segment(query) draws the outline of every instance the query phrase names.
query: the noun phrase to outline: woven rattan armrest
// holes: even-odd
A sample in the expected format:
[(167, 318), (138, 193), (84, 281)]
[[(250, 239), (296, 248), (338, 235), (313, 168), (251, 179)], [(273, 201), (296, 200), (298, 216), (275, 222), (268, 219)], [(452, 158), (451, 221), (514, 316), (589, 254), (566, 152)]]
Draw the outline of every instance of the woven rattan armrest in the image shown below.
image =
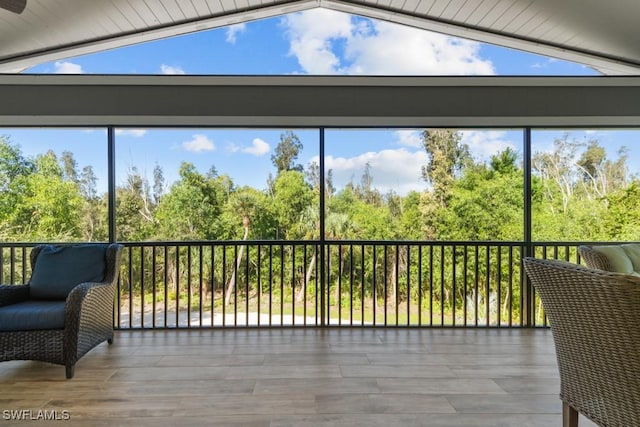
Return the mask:
[(113, 318), (114, 284), (111, 282), (83, 283), (74, 287), (67, 297), (65, 309), (65, 350), (67, 360), (77, 360), (97, 343), (106, 339), (111, 342), (113, 335)]
[(111, 283), (103, 282), (89, 282), (85, 283), (82, 283), (74, 287), (69, 294), (66, 301), (67, 310), (78, 311), (82, 309), (82, 305), (87, 298), (92, 298), (95, 293), (109, 292), (110, 297), (113, 298), (113, 286)]
[(77, 335), (77, 329), (81, 320), (85, 321), (91, 321), (94, 316), (103, 316), (101, 309), (105, 309), (108, 313), (112, 313), (113, 301), (114, 296), (113, 283), (82, 283), (73, 288), (67, 297), (65, 309), (65, 327), (75, 329)]
[(0, 307), (17, 303), (23, 301), (29, 300), (30, 289), (29, 285), (0, 285)]

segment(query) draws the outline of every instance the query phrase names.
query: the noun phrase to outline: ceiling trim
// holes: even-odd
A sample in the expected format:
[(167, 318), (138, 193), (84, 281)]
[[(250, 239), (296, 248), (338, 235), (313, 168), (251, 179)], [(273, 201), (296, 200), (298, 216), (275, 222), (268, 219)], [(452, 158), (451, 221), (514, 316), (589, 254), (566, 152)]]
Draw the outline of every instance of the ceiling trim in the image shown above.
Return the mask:
[(18, 73), (38, 64), (67, 58), (199, 31), (222, 27), (234, 24), (273, 17), (320, 7), (400, 24), (463, 38), (475, 40), (584, 64), (608, 75), (640, 75), (640, 63), (633, 63), (609, 56), (605, 53), (598, 53), (582, 51), (565, 46), (531, 40), (513, 35), (494, 32), (458, 23), (444, 21), (399, 11), (388, 6), (377, 5), (373, 6), (355, 1), (337, 0), (288, 0), (275, 3), (247, 8), (231, 13), (195, 19), (177, 23), (170, 23), (159, 26), (150, 30), (123, 34), (118, 36), (67, 45), (56, 49), (33, 52), (0, 60), (0, 73)]

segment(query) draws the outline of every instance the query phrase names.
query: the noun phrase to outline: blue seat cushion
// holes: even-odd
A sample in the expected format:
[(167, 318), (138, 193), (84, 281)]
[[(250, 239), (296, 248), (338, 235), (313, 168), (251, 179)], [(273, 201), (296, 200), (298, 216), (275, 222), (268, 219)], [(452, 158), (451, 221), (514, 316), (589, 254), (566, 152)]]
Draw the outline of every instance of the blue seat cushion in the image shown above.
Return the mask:
[(42, 248), (36, 260), (30, 283), (30, 297), (36, 299), (49, 299), (64, 300), (72, 289), (80, 283), (89, 282), (103, 282), (105, 272), (105, 260), (107, 245), (103, 244), (80, 244), (82, 245), (60, 246), (48, 245)]
[(0, 331), (21, 331), (32, 330), (55, 329), (63, 329), (65, 318), (65, 301), (32, 300), (0, 307)]

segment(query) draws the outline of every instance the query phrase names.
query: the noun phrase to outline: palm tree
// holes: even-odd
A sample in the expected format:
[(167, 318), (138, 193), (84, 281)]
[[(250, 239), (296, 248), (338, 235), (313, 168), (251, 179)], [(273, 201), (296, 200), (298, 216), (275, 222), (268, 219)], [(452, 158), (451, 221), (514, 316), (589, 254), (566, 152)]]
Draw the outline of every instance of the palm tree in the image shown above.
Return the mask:
[[(255, 200), (251, 194), (247, 193), (236, 193), (235, 197), (229, 201), (242, 218), (242, 221), (244, 232), (242, 241), (246, 241), (249, 235), (250, 229), (250, 217), (255, 209)], [(236, 258), (236, 264), (231, 277), (227, 285), (225, 300), (225, 306), (229, 304), (230, 302), (232, 292), (236, 286), (236, 273), (241, 266), (245, 245), (241, 245)]]
[[(319, 235), (320, 215), (318, 208), (315, 206), (307, 206), (301, 216), (301, 223), (302, 227), (305, 231), (304, 236), (304, 240), (310, 240), (317, 239)], [(306, 294), (308, 285), (311, 279), (317, 260), (317, 253), (314, 246), (313, 254), (307, 269), (302, 291), (296, 296), (296, 302), (302, 302)]]

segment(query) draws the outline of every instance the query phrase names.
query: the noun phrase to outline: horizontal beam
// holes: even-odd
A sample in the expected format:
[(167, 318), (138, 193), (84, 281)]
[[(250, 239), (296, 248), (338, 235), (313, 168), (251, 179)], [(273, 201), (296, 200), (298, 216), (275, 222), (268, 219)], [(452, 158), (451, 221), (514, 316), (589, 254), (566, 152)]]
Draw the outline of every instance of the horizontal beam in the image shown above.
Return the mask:
[(640, 77), (368, 77), (356, 76), (107, 76), (85, 75), (4, 75), (0, 80), (0, 126), (263, 126), (286, 127), (323, 126), (438, 127), (515, 126), (640, 126)]

